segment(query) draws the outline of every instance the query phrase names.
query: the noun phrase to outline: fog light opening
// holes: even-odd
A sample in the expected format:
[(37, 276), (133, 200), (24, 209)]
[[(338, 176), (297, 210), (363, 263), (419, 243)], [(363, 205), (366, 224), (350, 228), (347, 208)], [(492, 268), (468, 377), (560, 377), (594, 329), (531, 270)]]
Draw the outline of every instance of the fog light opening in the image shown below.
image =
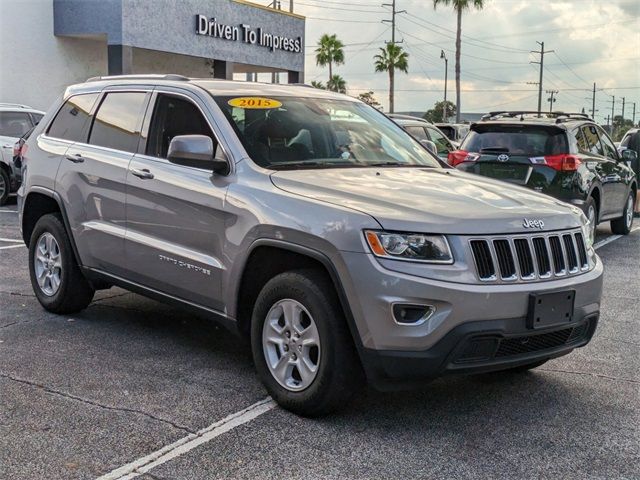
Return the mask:
[(396, 304), (393, 304), (393, 316), (396, 323), (400, 325), (415, 326), (421, 325), (428, 321), (436, 312), (436, 308), (431, 305)]

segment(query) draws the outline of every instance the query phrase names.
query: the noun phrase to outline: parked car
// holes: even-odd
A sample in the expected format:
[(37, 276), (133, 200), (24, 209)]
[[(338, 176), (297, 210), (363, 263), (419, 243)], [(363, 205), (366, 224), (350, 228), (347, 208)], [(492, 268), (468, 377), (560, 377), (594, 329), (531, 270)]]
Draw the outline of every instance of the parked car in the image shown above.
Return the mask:
[(470, 124), (462, 124), (440, 123), (436, 123), (435, 126), (449, 138), (452, 142), (456, 142), (460, 144), (468, 132), (470, 128)]
[(0, 103), (0, 205), (4, 205), (10, 193), (15, 192), (19, 186), (20, 172), (14, 166), (13, 161), (15, 144), (22, 136), (36, 125), (45, 113), (24, 105), (4, 103)]
[(18, 204), (22, 234), (29, 247), (29, 272), (35, 296), (45, 309), (63, 315), (87, 308), (97, 290), (115, 285), (204, 314), (249, 339), (257, 372), (270, 395), (283, 407), (303, 415), (318, 415), (344, 406), (366, 377), (376, 388), (394, 388), (448, 374), (530, 369), (589, 343), (598, 323), (603, 267), (589, 240), (587, 219), (579, 209), (531, 191), (454, 170), (440, 161), (384, 114), (356, 99), (331, 92), (303, 87), (187, 78), (171, 75), (97, 78), (68, 88), (28, 139)]
[(433, 124), (423, 119), (406, 115), (391, 114), (390, 117), (415, 138), (419, 141), (423, 142), (428, 141), (433, 142), (437, 154), (442, 160), (447, 161), (449, 153), (455, 150), (456, 146)]
[(580, 207), (590, 220), (592, 238), (597, 224), (610, 219), (613, 232), (619, 234), (628, 234), (632, 228), (634, 204), (639, 187), (634, 172), (624, 163), (636, 158), (635, 152), (627, 150), (620, 156), (606, 132), (585, 114), (570, 114), (558, 112), (537, 117), (537, 112), (518, 112), (492, 112), (481, 121), (472, 125), (459, 150), (449, 154), (450, 163), (458, 169), (522, 185)]

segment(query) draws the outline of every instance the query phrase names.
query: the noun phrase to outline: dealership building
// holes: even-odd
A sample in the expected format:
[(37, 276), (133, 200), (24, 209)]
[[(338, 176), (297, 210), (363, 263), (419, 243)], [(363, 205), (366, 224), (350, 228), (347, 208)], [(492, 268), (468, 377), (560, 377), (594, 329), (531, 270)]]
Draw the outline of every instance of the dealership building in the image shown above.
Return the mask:
[(211, 77), (225, 79), (272, 81), (283, 83), (302, 83), (304, 79), (304, 46), (305, 20), (302, 16), (242, 0), (1, 0), (0, 5), (0, 102), (21, 103), (45, 110), (68, 85), (84, 81), (89, 77), (121, 74), (174, 73), (194, 77)]

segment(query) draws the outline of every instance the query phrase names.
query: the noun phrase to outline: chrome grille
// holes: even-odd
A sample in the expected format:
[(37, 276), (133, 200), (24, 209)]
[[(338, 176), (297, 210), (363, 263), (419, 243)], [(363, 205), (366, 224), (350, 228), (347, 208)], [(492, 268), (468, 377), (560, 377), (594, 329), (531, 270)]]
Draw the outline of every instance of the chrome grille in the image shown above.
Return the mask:
[(587, 251), (581, 231), (577, 230), (568, 232), (505, 236), (494, 236), (470, 239), (471, 252), (479, 279), (487, 282), (532, 281), (577, 274), (587, 270), (589, 266)]

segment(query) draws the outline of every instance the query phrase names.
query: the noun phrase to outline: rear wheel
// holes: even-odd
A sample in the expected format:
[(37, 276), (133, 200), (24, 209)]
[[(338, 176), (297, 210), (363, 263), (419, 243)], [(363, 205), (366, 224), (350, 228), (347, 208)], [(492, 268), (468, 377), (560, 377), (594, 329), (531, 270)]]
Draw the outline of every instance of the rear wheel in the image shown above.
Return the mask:
[(0, 168), (0, 206), (4, 205), (8, 198), (10, 191), (10, 180), (9, 176), (6, 171), (2, 168)]
[(261, 291), (255, 305), (252, 319), (251, 338), (253, 358), (258, 373), (269, 394), (284, 408), (303, 416), (316, 416), (328, 413), (345, 405), (361, 384), (363, 376), (354, 346), (340, 305), (332, 285), (323, 273), (315, 270), (296, 270), (278, 275), (269, 281)]
[(611, 229), (614, 234), (618, 234), (625, 235), (629, 234), (632, 228), (634, 216), (634, 202), (635, 198), (633, 192), (630, 192), (627, 198), (623, 212), (622, 217), (611, 221)]
[(37, 299), (45, 309), (54, 313), (62, 314), (75, 313), (87, 307), (93, 298), (94, 290), (90, 283), (86, 280), (76, 262), (68, 235), (59, 214), (47, 214), (39, 219), (31, 235), (29, 247), (29, 267), (32, 286)]

